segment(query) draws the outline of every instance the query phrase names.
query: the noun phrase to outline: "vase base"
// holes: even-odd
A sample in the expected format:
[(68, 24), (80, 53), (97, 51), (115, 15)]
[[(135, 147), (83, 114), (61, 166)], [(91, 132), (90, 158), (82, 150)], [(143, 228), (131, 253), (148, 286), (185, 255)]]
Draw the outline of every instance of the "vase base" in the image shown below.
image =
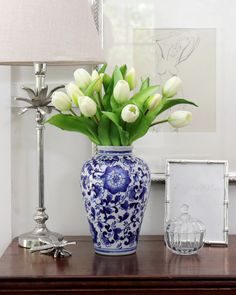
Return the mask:
[(106, 249), (99, 249), (95, 248), (95, 253), (100, 255), (111, 256), (121, 256), (130, 255), (136, 253), (136, 246), (135, 248), (127, 249), (128, 250), (124, 249), (108, 249), (110, 250)]

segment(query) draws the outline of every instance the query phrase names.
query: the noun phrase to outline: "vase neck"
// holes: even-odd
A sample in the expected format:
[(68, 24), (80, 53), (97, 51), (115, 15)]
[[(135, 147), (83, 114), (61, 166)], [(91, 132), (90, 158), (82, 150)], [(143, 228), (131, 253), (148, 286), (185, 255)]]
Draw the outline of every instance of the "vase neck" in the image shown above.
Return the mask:
[(120, 154), (121, 155), (128, 154), (132, 154), (133, 147), (131, 146), (97, 146), (97, 153), (100, 154), (108, 154), (112, 155), (116, 154), (116, 155)]

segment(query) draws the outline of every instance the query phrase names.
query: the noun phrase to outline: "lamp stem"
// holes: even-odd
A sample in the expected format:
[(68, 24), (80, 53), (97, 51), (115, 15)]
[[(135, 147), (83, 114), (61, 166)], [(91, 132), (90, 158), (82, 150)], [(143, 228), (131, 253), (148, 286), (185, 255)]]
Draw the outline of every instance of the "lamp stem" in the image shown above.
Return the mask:
[(44, 116), (37, 110), (36, 114), (36, 118), (37, 126), (36, 124), (37, 140), (37, 160), (38, 180), (38, 196), (39, 208), (44, 208), (44, 131), (45, 127), (43, 123), (44, 119)]
[(35, 91), (37, 95), (39, 93), (41, 89), (45, 88), (45, 80), (47, 68), (47, 64), (45, 63), (34, 63), (35, 81)]
[[(38, 181), (38, 194), (39, 208), (45, 209), (44, 208), (44, 128), (45, 130), (44, 121), (45, 117), (38, 109), (36, 112), (36, 120), (37, 126), (36, 124), (37, 140), (37, 159)], [(46, 63), (34, 63), (35, 79), (35, 91), (38, 95), (43, 88), (45, 88), (45, 79), (47, 67)]]

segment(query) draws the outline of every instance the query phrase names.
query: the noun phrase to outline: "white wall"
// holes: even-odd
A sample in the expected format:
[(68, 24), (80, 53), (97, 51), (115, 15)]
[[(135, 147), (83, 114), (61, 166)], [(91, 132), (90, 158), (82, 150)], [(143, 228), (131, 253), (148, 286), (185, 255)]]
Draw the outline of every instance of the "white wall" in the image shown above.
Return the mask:
[(11, 239), (11, 230), (12, 232), (11, 223), (11, 172), (10, 174), (11, 166), (11, 148), (10, 144), (11, 124), (11, 114), (10, 83), (10, 68), (6, 67), (0, 67), (0, 87), (1, 91), (0, 104), (0, 238), (0, 255), (9, 243)]

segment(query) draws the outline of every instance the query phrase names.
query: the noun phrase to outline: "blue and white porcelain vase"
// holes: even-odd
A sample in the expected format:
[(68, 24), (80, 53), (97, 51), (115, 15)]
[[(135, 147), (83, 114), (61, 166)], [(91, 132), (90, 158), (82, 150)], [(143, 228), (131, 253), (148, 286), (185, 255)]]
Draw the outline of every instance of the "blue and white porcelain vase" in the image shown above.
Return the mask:
[(146, 208), (151, 182), (149, 169), (146, 163), (142, 160), (132, 155), (132, 146), (98, 146), (97, 154), (83, 165), (81, 176), (81, 184), (82, 194), (94, 244), (95, 252), (104, 255), (126, 255), (135, 253), (145, 209)]

